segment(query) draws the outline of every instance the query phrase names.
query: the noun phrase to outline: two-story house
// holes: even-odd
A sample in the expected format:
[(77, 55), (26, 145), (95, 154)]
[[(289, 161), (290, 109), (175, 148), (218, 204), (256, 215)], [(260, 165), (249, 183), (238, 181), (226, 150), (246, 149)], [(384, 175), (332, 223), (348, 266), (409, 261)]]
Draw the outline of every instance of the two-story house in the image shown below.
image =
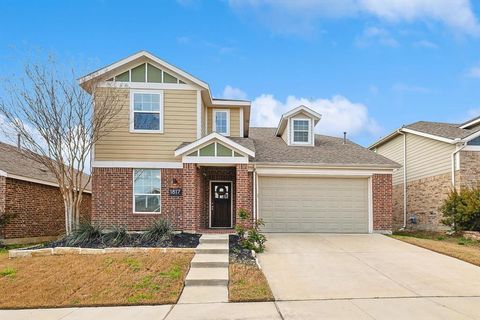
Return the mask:
[(370, 149), (402, 165), (401, 169), (395, 171), (393, 175), (394, 229), (404, 228), (434, 230), (447, 228), (441, 223), (442, 217), (440, 207), (452, 189), (456, 189), (476, 187), (480, 181), (480, 116), (460, 124), (419, 121), (402, 127), (371, 145)]
[(264, 231), (274, 232), (389, 232), (391, 228), (392, 200), (392, 172), (399, 164), (345, 139), (315, 134), (313, 129), (321, 123), (321, 115), (305, 106), (300, 106), (284, 114), (276, 128), (250, 128), (251, 102), (213, 98), (208, 84), (147, 52), (142, 51), (79, 79), (80, 84), (88, 91), (93, 81), (106, 90), (115, 90), (121, 98), (115, 124), (95, 146), (93, 157), (93, 191), (92, 220), (103, 225), (124, 225), (130, 230), (144, 230), (151, 221), (160, 217), (168, 218), (177, 229), (199, 232), (207, 232), (212, 229), (232, 229), (238, 220), (237, 209), (244, 208), (251, 212), (252, 219), (262, 218), (265, 223)]

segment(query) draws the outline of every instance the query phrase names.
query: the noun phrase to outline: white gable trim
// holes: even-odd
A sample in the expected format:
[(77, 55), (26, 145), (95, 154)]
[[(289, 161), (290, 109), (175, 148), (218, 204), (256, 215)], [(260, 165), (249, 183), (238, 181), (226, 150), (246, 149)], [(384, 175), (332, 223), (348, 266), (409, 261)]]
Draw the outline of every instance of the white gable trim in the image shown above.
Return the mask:
[(413, 134), (424, 137), (439, 141), (448, 143), (450, 144), (454, 144), (460, 142), (460, 140), (456, 141), (458, 140), (450, 139), (446, 138), (431, 134), (425, 133), (410, 129), (406, 128), (402, 128), (400, 131)]
[(211, 141), (218, 140), (226, 145), (243, 153), (249, 156), (254, 157), (256, 153), (251, 150), (246, 148), (235, 142), (220, 134), (214, 132), (210, 134), (187, 145), (183, 147), (176, 150), (175, 152), (175, 156), (180, 156), (193, 150)]
[(146, 51), (141, 51), (130, 56), (108, 66), (100, 69), (85, 76), (78, 79), (78, 82), (81, 84), (106, 73), (122, 66), (137, 59), (144, 57), (150, 59), (156, 63), (165, 67), (169, 69), (188, 80), (200, 86), (205, 89), (209, 89), (208, 84), (204, 82), (199, 79), (194, 77), (188, 73), (174, 66), (150, 53)]
[(480, 123), (480, 118), (479, 118), (477, 119), (476, 119), (472, 121), (468, 122), (463, 125), (460, 126), (461, 129), (464, 129), (476, 124)]
[(304, 112), (310, 116), (314, 121), (313, 120), (314, 127), (321, 119), (322, 115), (311, 109), (303, 105), (301, 105), (298, 107), (293, 109), (286, 113), (282, 115), (278, 125), (277, 128), (275, 135), (278, 136), (282, 134), (285, 129), (286, 123), (289, 118), (292, 117), (298, 113), (303, 112)]

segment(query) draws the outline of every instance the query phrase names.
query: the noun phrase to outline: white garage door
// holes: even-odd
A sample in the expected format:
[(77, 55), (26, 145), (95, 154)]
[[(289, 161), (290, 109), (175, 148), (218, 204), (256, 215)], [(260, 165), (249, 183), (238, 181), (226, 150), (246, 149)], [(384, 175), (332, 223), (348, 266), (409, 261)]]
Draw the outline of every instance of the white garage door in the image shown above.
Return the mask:
[(362, 178), (320, 178), (288, 177), (259, 177), (259, 217), (263, 219), (265, 223), (263, 230), (267, 232), (320, 232), (343, 233), (368, 233), (368, 179)]

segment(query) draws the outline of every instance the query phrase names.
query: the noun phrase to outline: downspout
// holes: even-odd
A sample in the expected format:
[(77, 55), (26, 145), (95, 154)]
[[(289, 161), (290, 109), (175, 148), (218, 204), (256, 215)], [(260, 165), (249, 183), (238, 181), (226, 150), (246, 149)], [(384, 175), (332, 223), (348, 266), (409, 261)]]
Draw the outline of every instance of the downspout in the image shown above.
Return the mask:
[(407, 161), (407, 157), (406, 134), (401, 131), (401, 129), (397, 130), (397, 132), (403, 136), (403, 227), (399, 230), (403, 230), (406, 228), (407, 224)]
[[(451, 173), (451, 178), (453, 191), (454, 190), (456, 189), (455, 172), (455, 155), (468, 145), (464, 142), (462, 146), (458, 147), (458, 143), (456, 149), (453, 153), (452, 151), (451, 160), (452, 164)], [(455, 139), (459, 141), (461, 139)]]
[(256, 215), (257, 215), (256, 211), (257, 203), (257, 177), (256, 168), (254, 165), (253, 176), (253, 220), (256, 221)]

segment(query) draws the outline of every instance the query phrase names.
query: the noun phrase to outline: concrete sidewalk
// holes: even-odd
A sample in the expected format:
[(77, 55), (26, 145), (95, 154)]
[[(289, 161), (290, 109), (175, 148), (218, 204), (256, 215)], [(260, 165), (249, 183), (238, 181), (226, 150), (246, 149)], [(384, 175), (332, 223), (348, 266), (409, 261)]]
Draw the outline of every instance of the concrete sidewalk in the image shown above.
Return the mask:
[(0, 319), (11, 320), (121, 320), (127, 319), (138, 320), (162, 320), (197, 319), (201, 320), (214, 319), (248, 319), (257, 320), (264, 319), (268, 320), (311, 319), (387, 319), (391, 320), (402, 319), (480, 319), (480, 297), (455, 297), (429, 298), (424, 297), (420, 298), (399, 298), (330, 300), (286, 301), (263, 303), (220, 303), (198, 304), (184, 304), (156, 306), (109, 307), (19, 310), (0, 310)]

